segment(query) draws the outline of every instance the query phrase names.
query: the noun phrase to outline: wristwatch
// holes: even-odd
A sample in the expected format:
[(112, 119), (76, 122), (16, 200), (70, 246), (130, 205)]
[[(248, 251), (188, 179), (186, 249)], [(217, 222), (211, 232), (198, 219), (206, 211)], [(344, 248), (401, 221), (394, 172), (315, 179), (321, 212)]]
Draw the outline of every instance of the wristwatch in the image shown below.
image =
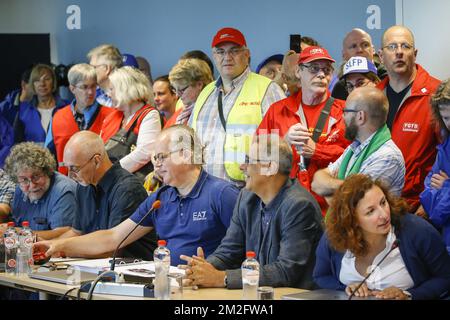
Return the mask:
[(228, 282), (227, 279), (227, 275), (225, 275), (224, 280), (224, 285), (226, 289), (227, 287)]

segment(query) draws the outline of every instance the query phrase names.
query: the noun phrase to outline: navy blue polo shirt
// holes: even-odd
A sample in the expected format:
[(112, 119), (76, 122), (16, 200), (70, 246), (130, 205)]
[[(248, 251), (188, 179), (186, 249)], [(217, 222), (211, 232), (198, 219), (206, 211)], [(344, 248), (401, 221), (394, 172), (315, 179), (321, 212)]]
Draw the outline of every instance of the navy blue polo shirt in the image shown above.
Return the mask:
[(196, 254), (196, 250), (199, 246), (203, 248), (206, 256), (214, 252), (227, 231), (239, 191), (237, 187), (226, 181), (208, 174), (203, 169), (198, 180), (189, 194), (182, 198), (175, 187), (165, 186), (150, 195), (144, 203), (140, 205), (134, 214), (129, 218), (137, 224), (149, 209), (157, 198), (161, 201), (161, 207), (144, 220), (142, 225), (155, 228), (159, 238), (167, 241), (167, 246), (171, 252), (171, 265), (175, 266), (186, 263), (178, 257), (182, 254), (190, 256)]
[(12, 216), (17, 226), (21, 226), (23, 221), (29, 221), (31, 229), (36, 231), (51, 230), (59, 227), (72, 226), (73, 220), (77, 212), (76, 197), (76, 183), (69, 178), (57, 172), (55, 172), (51, 179), (50, 186), (46, 193), (38, 200), (31, 202), (24, 194), (17, 185), (15, 192), (12, 209)]
[[(79, 213), (76, 215), (72, 228), (84, 234), (90, 233), (99, 230), (112, 228), (119, 224), (130, 216), (147, 197), (147, 193), (141, 182), (138, 178), (121, 167), (119, 163), (116, 163), (107, 171), (98, 183), (96, 187), (92, 185), (86, 186), (78, 185), (77, 191)], [(143, 237), (126, 247), (120, 256), (132, 256), (137, 258), (152, 259), (152, 255), (153, 251), (156, 246), (156, 233), (154, 232)]]

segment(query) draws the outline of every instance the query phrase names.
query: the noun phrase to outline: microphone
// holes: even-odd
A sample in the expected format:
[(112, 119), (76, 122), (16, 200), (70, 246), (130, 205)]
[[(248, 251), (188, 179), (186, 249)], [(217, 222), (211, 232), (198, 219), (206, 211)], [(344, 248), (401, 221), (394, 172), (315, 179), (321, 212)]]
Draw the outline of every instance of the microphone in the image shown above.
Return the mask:
[(140, 220), (136, 225), (122, 240), (116, 248), (113, 255), (111, 262), (110, 269), (110, 271), (114, 271), (115, 267), (116, 256), (118, 252), (119, 249), (124, 242), (137, 228), (143, 221), (146, 218), (155, 210), (160, 208), (161, 206), (161, 201), (159, 200), (155, 200), (157, 201), (154, 201), (151, 207), (147, 212)]
[(351, 300), (354, 296), (355, 294), (358, 290), (368, 278), (379, 266), (385, 259), (389, 254), (399, 246), (400, 240), (398, 239), (396, 239), (393, 243), (390, 249), (385, 255), (377, 264), (359, 284), (352, 292), (348, 299), (349, 300)]

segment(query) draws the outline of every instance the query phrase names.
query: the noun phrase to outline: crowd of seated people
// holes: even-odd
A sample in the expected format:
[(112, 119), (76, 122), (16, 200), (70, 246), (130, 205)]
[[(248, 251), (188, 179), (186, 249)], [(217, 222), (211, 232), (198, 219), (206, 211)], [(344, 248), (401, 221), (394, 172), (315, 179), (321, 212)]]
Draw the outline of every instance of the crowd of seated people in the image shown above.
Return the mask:
[[(27, 220), (39, 240), (33, 248), (48, 255), (91, 258), (109, 256), (129, 231), (136, 227), (135, 232), (121, 245), (120, 255), (151, 260), (157, 239), (166, 240), (171, 253), (171, 264), (185, 270), (185, 285), (202, 287), (241, 288), (242, 282), (240, 267), (247, 251), (254, 251), (261, 266), (260, 284), (269, 286), (340, 290), (357, 297), (373, 296), (380, 299), (444, 299), (450, 297), (450, 141), (450, 82), (437, 80), (416, 62), (417, 50), (412, 31), (403, 26), (391, 26), (384, 31), (377, 51), (369, 34), (361, 29), (351, 29), (342, 40), (342, 61), (335, 67), (336, 59), (312, 37), (301, 37), (301, 52), (290, 51), (265, 58), (254, 73), (250, 66), (250, 48), (243, 33), (232, 27), (221, 28), (210, 38), (211, 56), (199, 50), (186, 52), (165, 74), (153, 79), (149, 63), (110, 44), (99, 45), (87, 53), (88, 62), (75, 63), (68, 72), (69, 89), (74, 98), (70, 102), (59, 97), (55, 74), (51, 66), (39, 63), (23, 74), (20, 90), (13, 91), (0, 104), (0, 217), (3, 222), (14, 221), (17, 227)], [(156, 201), (163, 204), (139, 223)], [(0, 225), (0, 236), (7, 230), (4, 223)]]

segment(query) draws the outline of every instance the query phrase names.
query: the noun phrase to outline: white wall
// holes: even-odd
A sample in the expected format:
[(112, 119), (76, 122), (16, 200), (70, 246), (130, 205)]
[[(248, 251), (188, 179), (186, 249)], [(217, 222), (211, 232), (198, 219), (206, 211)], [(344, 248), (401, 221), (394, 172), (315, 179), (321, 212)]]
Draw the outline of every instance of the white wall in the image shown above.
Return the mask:
[[(413, 31), (415, 38), (416, 46), (418, 50), (417, 62), (422, 65), (434, 76), (442, 80), (450, 77), (450, 43), (449, 39), (450, 29), (450, 1), (446, 0), (396, 0), (401, 4), (402, 16), (402, 23)], [(397, 14), (399, 7), (397, 4)]]

